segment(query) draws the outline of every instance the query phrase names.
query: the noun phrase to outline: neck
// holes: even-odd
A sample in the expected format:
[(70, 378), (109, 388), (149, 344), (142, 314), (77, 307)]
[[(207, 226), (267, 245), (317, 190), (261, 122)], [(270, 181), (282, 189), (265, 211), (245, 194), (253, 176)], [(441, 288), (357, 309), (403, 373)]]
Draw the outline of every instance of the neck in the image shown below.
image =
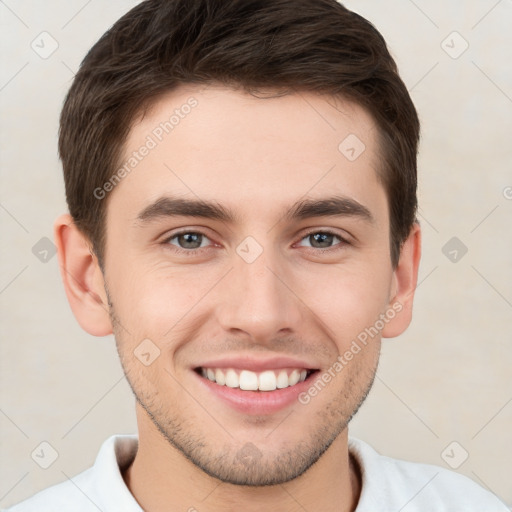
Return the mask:
[(361, 487), (361, 478), (357, 464), (348, 454), (348, 430), (343, 431), (322, 456), (310, 469), (297, 478), (281, 485), (260, 487), (240, 486), (222, 482), (206, 474), (187, 459), (157, 431), (152, 423), (139, 422), (139, 444), (137, 453), (132, 465), (125, 470), (123, 477), (128, 488), (143, 509), (149, 512), (167, 512), (171, 510), (180, 510), (208, 512), (227, 512), (243, 510), (247, 512), (255, 512), (263, 510), (280, 510), (284, 512), (302, 512), (306, 510), (321, 510), (325, 512), (352, 512), (356, 509)]

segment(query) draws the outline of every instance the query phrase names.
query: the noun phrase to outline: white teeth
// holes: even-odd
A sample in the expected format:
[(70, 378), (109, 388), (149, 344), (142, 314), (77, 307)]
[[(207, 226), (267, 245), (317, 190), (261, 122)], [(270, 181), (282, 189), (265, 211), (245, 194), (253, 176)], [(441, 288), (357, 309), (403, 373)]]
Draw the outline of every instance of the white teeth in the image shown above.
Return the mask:
[(259, 391), (272, 391), (276, 389), (276, 382), (277, 380), (274, 372), (269, 370), (270, 371), (265, 371), (260, 374), (258, 378), (259, 384)]
[(293, 371), (289, 377), (289, 385), (292, 386), (298, 383), (300, 378), (300, 372), (297, 370), (293, 370)]
[(288, 387), (289, 385), (287, 372), (285, 370), (281, 370), (277, 376), (277, 380), (276, 387), (280, 389)]
[(228, 369), (226, 373), (225, 383), (227, 387), (238, 388), (239, 386), (239, 379), (237, 373), (232, 369)]
[(247, 370), (243, 370), (240, 374), (239, 381), (239, 385), (240, 389), (245, 390), (254, 390), (252, 391), (258, 390), (258, 377), (256, 373)]
[(222, 386), (225, 385), (232, 388), (238, 388), (249, 391), (272, 391), (292, 386), (304, 381), (308, 375), (308, 371), (304, 369), (282, 370), (275, 371), (271, 370), (267, 370), (259, 373), (247, 370), (242, 370), (238, 372), (232, 368), (228, 369), (201, 368), (201, 375), (205, 378)]
[(219, 369), (218, 368), (215, 372), (215, 381), (220, 385), (225, 385), (226, 381), (225, 375), (223, 371)]

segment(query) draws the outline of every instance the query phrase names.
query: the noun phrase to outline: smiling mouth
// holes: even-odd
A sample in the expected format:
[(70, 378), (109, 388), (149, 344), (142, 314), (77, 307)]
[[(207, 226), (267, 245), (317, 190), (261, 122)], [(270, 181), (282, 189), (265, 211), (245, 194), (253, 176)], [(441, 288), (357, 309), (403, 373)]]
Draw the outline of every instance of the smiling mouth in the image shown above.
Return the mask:
[(287, 368), (272, 370), (267, 370), (260, 372), (256, 372), (231, 368), (213, 368), (197, 367), (194, 371), (202, 377), (220, 386), (225, 386), (246, 391), (260, 391), (267, 392), (294, 386), (304, 381), (319, 370), (299, 368)]

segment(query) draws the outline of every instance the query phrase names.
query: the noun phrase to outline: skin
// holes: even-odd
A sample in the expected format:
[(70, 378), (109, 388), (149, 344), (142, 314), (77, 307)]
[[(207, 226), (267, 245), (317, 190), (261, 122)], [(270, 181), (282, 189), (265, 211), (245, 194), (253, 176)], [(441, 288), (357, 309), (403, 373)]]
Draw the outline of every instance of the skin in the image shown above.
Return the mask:
[[(144, 117), (135, 121), (125, 145), (126, 156), (141, 146), (154, 128), (193, 95), (199, 104), (109, 193), (106, 224), (107, 240), (103, 272), (88, 242), (66, 214), (56, 220), (55, 231), (63, 280), (72, 309), (81, 326), (93, 336), (114, 335), (124, 371), (137, 399), (136, 407), (140, 447), (133, 463), (123, 474), (127, 487), (145, 510), (255, 511), (264, 510), (295, 510), (354, 511), (361, 489), (361, 477), (348, 452), (348, 423), (368, 393), (377, 367), (382, 337), (396, 337), (409, 326), (420, 255), (420, 228), (415, 224), (402, 249), (399, 264), (393, 269), (390, 258), (388, 202), (378, 175), (379, 150), (375, 123), (363, 109), (353, 103), (311, 93), (298, 93), (266, 100), (221, 86), (182, 86), (159, 99)], [(269, 415), (249, 415), (236, 411), (201, 386), (192, 370), (197, 363), (223, 355), (272, 356), (297, 356), (325, 373), (359, 334), (397, 302), (403, 308), (308, 405), (297, 403)], [(214, 201), (237, 214), (235, 223), (203, 218), (160, 216), (142, 221), (137, 216), (154, 201), (170, 195), (182, 198)], [(297, 200), (329, 198), (334, 194), (359, 202), (371, 213), (372, 221), (355, 215), (326, 216), (287, 221), (283, 215)], [(367, 147), (355, 161), (349, 161), (337, 148), (349, 134), (355, 134)], [(159, 348), (161, 354), (147, 367), (134, 356), (134, 350), (146, 338)], [(247, 236), (253, 237), (264, 251), (249, 264), (235, 250)], [(192, 251), (182, 237), (170, 237), (182, 230), (202, 234), (191, 257), (176, 253), (176, 249)], [(328, 230), (336, 235), (320, 244), (310, 235)]]

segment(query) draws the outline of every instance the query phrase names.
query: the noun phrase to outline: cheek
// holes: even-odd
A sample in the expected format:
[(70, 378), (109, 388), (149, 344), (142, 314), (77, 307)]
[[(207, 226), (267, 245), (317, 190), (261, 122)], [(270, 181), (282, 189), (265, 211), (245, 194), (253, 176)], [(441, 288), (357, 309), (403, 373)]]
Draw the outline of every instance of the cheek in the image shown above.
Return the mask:
[(143, 268), (139, 265), (131, 264), (125, 261), (111, 273), (112, 288), (111, 297), (117, 316), (129, 332), (133, 342), (140, 338), (148, 338), (157, 340), (168, 339), (202, 309), (198, 305), (223, 274), (211, 269), (204, 269), (200, 271), (192, 265), (185, 268), (175, 268), (159, 265)]
[[(367, 328), (374, 325), (380, 314), (384, 312), (388, 304), (390, 285), (392, 274), (391, 270), (382, 268), (365, 266), (350, 268), (327, 267), (318, 270), (306, 280), (302, 280), (302, 296), (307, 298), (306, 303), (322, 322), (328, 326), (340, 347), (348, 344)], [(315, 285), (304, 286), (304, 283), (315, 283)]]
[[(130, 334), (123, 337), (133, 345), (146, 338), (153, 339), (160, 344), (164, 340), (175, 339), (179, 333), (192, 328), (191, 322), (196, 326), (207, 321), (222, 301), (232, 299), (229, 285), (235, 279), (231, 273), (229, 282), (222, 280), (230, 266), (220, 264), (202, 265), (188, 264), (172, 265), (167, 262), (142, 262), (125, 251), (125, 258), (120, 258), (107, 270), (109, 289), (117, 317)], [(303, 308), (305, 304), (312, 312), (311, 322), (315, 323), (314, 315), (329, 327), (331, 337), (342, 345), (347, 344), (362, 331), (373, 324), (387, 306), (392, 272), (386, 265), (378, 251), (372, 251), (363, 258), (353, 258), (343, 264), (312, 264), (290, 265), (283, 272), (283, 276), (293, 293), (283, 295), (283, 299), (294, 302), (297, 308)], [(241, 294), (240, 301), (248, 290), (244, 287), (233, 289), (234, 293)], [(290, 328), (301, 330), (299, 325)]]

